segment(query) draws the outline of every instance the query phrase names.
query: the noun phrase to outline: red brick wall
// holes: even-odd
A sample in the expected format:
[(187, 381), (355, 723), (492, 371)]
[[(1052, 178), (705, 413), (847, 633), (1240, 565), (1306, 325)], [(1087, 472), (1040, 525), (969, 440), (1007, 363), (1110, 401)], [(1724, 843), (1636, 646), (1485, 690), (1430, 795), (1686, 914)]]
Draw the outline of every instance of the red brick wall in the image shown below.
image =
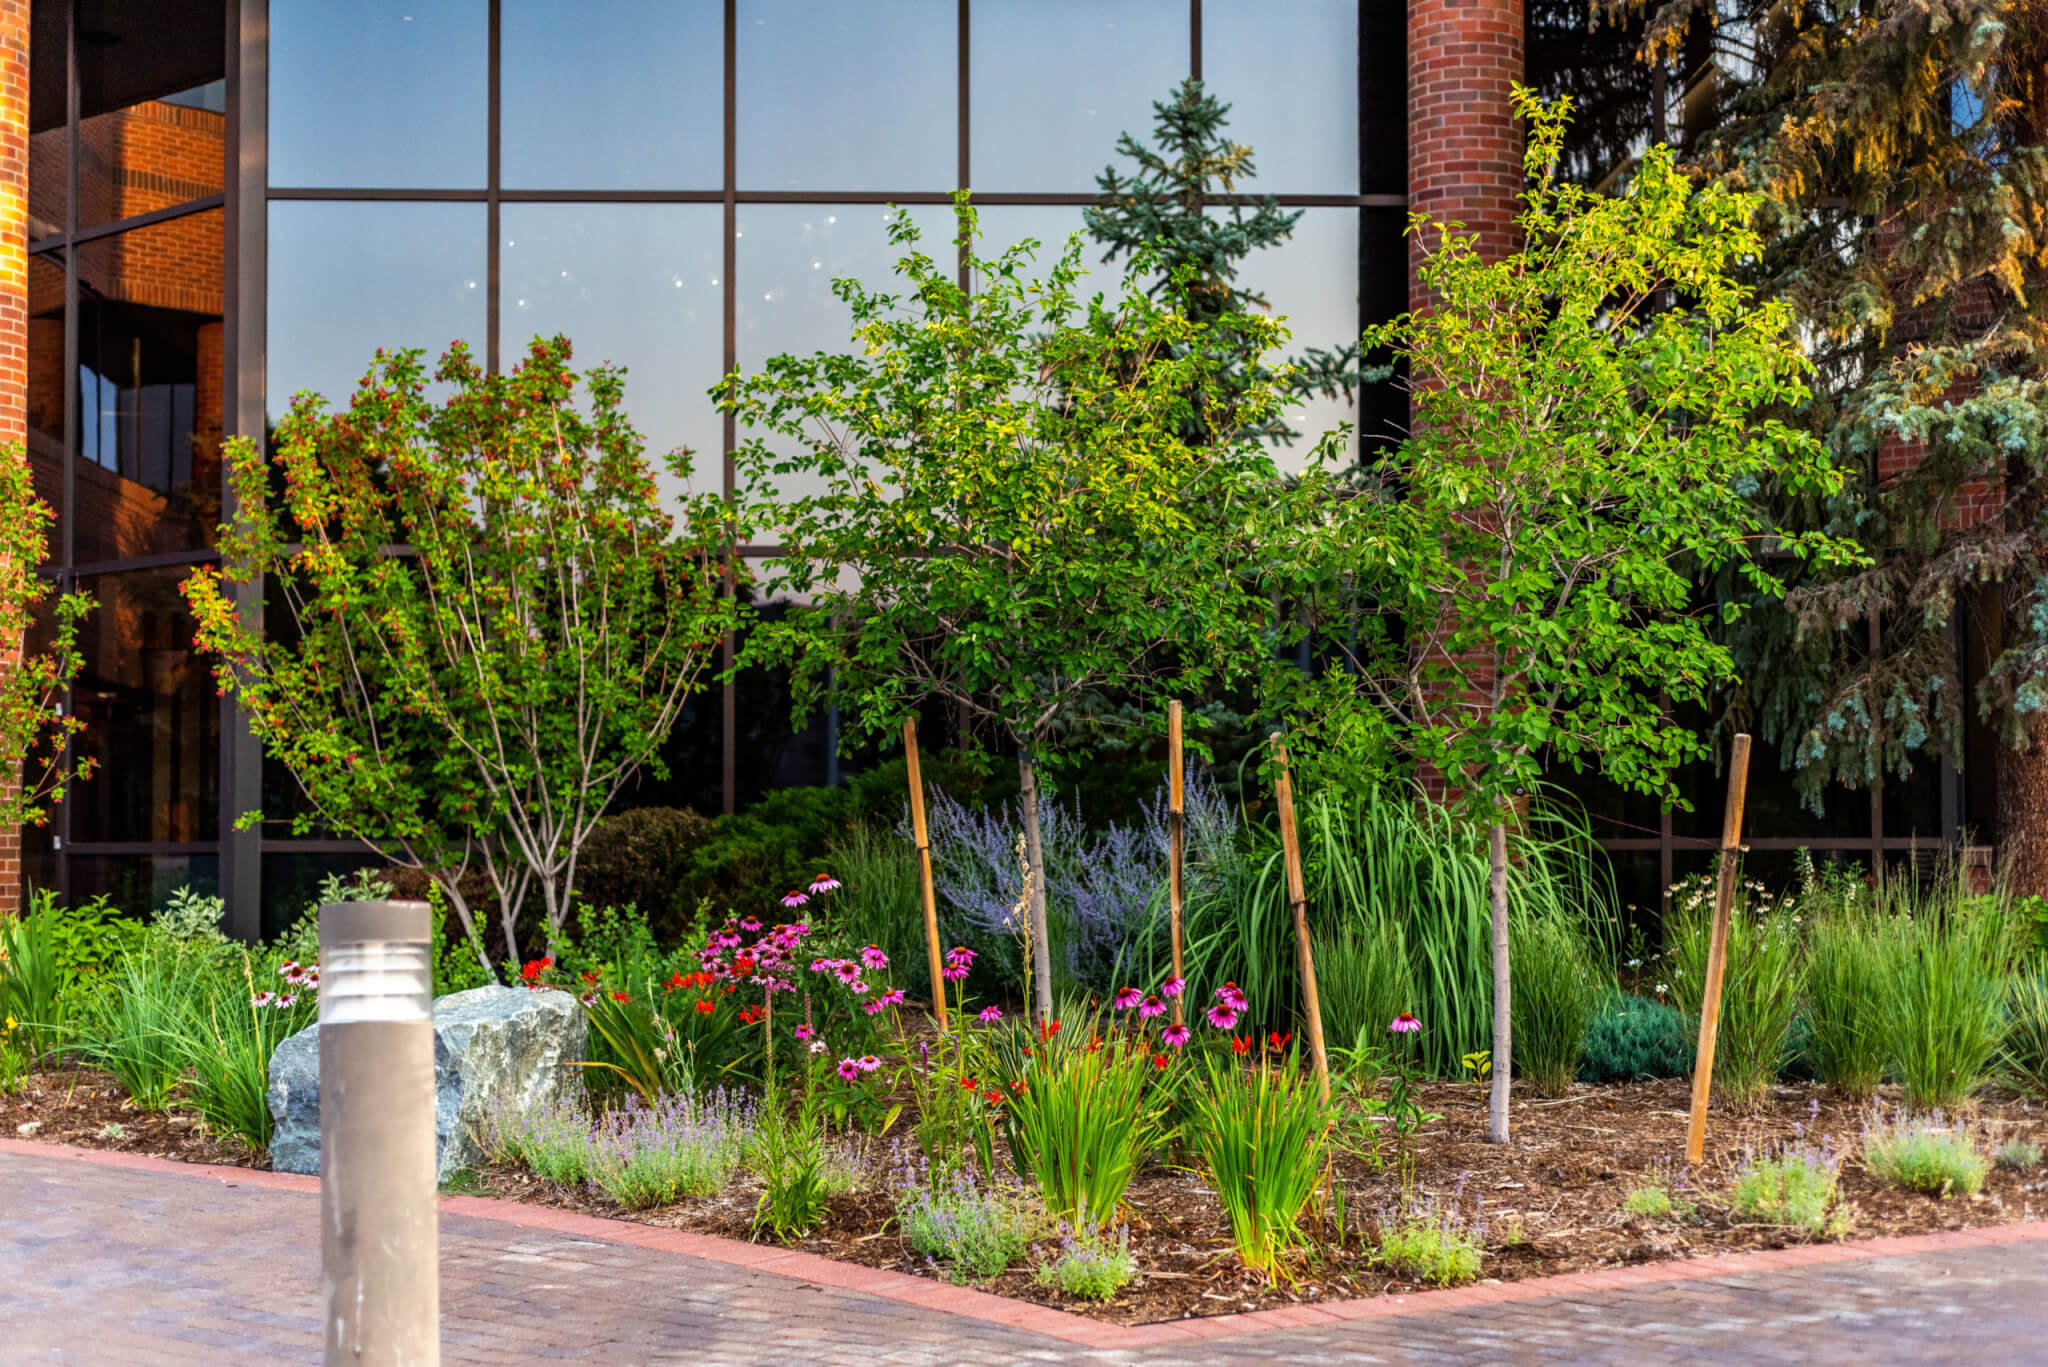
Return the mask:
[[(19, 459), (25, 428), (27, 324), (27, 266), (25, 250), (27, 213), (29, 17), (27, 0), (0, 0), (0, 459)], [(19, 829), (0, 825), (0, 912), (11, 910), (19, 903), (22, 875)], [(0, 670), (8, 667), (19, 657), (20, 641), (0, 641)], [(14, 783), (14, 775), (0, 774), (0, 782)]]
[[(1510, 112), (1510, 84), (1524, 79), (1523, 8), (1521, 0), (1408, 0), (1408, 207), (1478, 234), (1482, 252), (1492, 257), (1512, 250), (1517, 195), (1522, 186), (1522, 131)], [(1415, 297), (1413, 268), (1421, 244), (1411, 246), (1411, 306), (1427, 302)]]

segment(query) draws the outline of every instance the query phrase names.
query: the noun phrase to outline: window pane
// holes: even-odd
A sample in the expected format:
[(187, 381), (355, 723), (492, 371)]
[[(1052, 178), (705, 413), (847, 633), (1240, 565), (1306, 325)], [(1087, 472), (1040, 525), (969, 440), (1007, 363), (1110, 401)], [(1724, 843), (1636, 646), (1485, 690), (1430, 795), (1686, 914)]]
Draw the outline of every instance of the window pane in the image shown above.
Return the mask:
[(983, 236), (976, 250), (984, 258), (997, 258), (1009, 247), (1030, 238), (1040, 242), (1025, 273), (1028, 278), (1043, 278), (1065, 250), (1070, 235), (1079, 232), (1082, 237), (1081, 263), (1085, 273), (1075, 286), (1077, 298), (1084, 299), (1099, 293), (1111, 302), (1120, 297), (1128, 275), (1129, 257), (1121, 254), (1113, 264), (1104, 262), (1104, 248), (1087, 234), (1082, 206), (995, 205), (979, 208), (978, 217)]
[(146, 917), (166, 909), (174, 892), (186, 886), (203, 895), (219, 895), (219, 856), (161, 854), (80, 856), (69, 855), (73, 903), (105, 894), (116, 908), (132, 916)]
[(1350, 194), (1358, 188), (1358, 4), (1349, 0), (1203, 0), (1204, 78), (1213, 94), (1231, 106), (1227, 136), (1254, 149), (1255, 179), (1248, 187), (1253, 192)]
[(322, 884), (330, 877), (352, 882), (360, 870), (380, 871), (388, 868), (384, 860), (374, 853), (270, 852), (262, 854), (261, 936), (266, 940), (282, 936), (304, 917), (317, 914)]
[[(27, 450), (37, 491), (48, 509), (61, 518), (65, 443), (64, 420), (64, 268), (61, 252), (28, 258), (27, 374), (25, 392)], [(61, 528), (54, 520), (50, 526), (50, 554), (53, 561), (61, 552)]]
[(1190, 71), (1189, 5), (1183, 0), (1001, 0), (974, 6), (971, 24), (971, 185), (981, 191), (1063, 193), (1094, 191), (1096, 177), (1114, 158), (1118, 135), (1127, 131), (1149, 144), (1153, 121), (1152, 102), (1164, 99)]
[(218, 839), (219, 730), (221, 707), (209, 666), (194, 648), (194, 623), (178, 587), (188, 570), (176, 568), (94, 576), (80, 582), (97, 604), (80, 631), (85, 666), (73, 690), (76, 714), (85, 724), (76, 743), (81, 753), (96, 760), (99, 772), (71, 790), (71, 837), (77, 841), (197, 841)]
[(504, 0), (502, 19), (502, 177), (506, 186), (566, 189), (720, 189), (723, 184), (723, 28), (721, 8), (710, 4), (679, 5), (670, 0), (614, 0), (601, 7), (564, 5), (546, 0)]
[(267, 365), (267, 411), (273, 421), (288, 410), (292, 394), (306, 388), (320, 393), (335, 407), (344, 406), (379, 349), (418, 347), (437, 359), (454, 339), (464, 340), (480, 356), (484, 350), (486, 321), (486, 216), (482, 204), (274, 202), (269, 207), (269, 347)]
[[(1359, 213), (1351, 209), (1306, 209), (1287, 242), (1246, 257), (1238, 272), (1239, 287), (1265, 296), (1271, 314), (1284, 320), (1291, 335), (1282, 354), (1295, 357), (1312, 347), (1331, 349), (1357, 340), (1359, 332)], [(1343, 421), (1357, 426), (1359, 414), (1352, 400), (1315, 397), (1287, 405), (1282, 418), (1297, 435), (1292, 444), (1276, 448), (1275, 457), (1285, 471), (1302, 470), (1317, 438)]]
[(31, 241), (64, 231), (68, 174), (67, 81), (67, 34), (70, 19), (64, 5), (40, 2), (29, 7), (30, 48), (27, 61), (29, 88), (29, 189), (27, 236)]
[(488, 6), (485, 0), (361, 0), (342, 6), (327, 0), (274, 0), (270, 7), (270, 183), (279, 186), (331, 186), (480, 188), (487, 171)]
[(225, 165), (225, 80), (214, 81), (82, 120), (80, 127), (78, 225), (83, 228), (222, 193)]
[[(723, 421), (707, 394), (723, 371), (722, 209), (717, 205), (629, 204), (597, 205), (510, 204), (501, 209), (501, 354), (509, 370), (535, 336), (567, 335), (575, 345), (575, 364), (583, 371), (601, 363), (627, 367), (626, 409), (659, 471), (659, 456), (680, 446), (692, 448), (695, 489), (715, 491), (722, 487)], [(665, 491), (673, 481), (661, 473)]]
[(80, 564), (210, 546), (215, 540), (220, 508), (223, 361), (222, 342), (223, 214), (214, 209), (85, 243), (79, 248), (78, 415), (73, 503), (74, 557)]
[(737, 175), (741, 188), (760, 190), (944, 190), (957, 180), (957, 6), (954, 0), (899, 0), (880, 6), (857, 0), (746, 0), (737, 10)]

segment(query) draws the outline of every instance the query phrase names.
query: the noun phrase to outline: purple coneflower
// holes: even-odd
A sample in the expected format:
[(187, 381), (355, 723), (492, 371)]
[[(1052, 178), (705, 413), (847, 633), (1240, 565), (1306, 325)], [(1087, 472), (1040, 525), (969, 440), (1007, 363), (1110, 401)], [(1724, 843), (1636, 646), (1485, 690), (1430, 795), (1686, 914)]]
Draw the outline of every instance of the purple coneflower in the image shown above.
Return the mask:
[(866, 969), (879, 971), (888, 967), (889, 961), (887, 954), (877, 946), (867, 945), (860, 952), (861, 962)]
[(794, 1031), (795, 1038), (801, 1041), (811, 1039), (815, 1033), (813, 1027), (808, 1024), (799, 1024)]
[(1208, 1009), (1207, 1018), (1212, 1027), (1222, 1030), (1232, 1030), (1238, 1022), (1238, 1013), (1221, 1003)]
[(857, 1079), (861, 1071), (860, 1062), (849, 1057), (841, 1060), (837, 1067), (838, 1074), (847, 1081), (853, 1081)]
[(1405, 1012), (1398, 1015), (1390, 1024), (1389, 1029), (1390, 1033), (1401, 1034), (1419, 1032), (1422, 1028), (1420, 1021), (1413, 1015)]
[(1155, 995), (1147, 995), (1137, 1008), (1140, 1019), (1150, 1019), (1165, 1014), (1168, 1008), (1162, 1000)]
[(781, 901), (785, 907), (799, 907), (806, 904), (809, 899), (805, 893), (799, 890), (791, 890)]
[(840, 881), (826, 874), (821, 873), (814, 878), (809, 890), (812, 894), (822, 894), (838, 890), (842, 885)]
[(1127, 986), (1120, 989), (1115, 993), (1112, 1004), (1115, 1010), (1124, 1010), (1138, 1006), (1143, 999), (1142, 995), (1134, 988)]
[(1161, 1042), (1168, 1047), (1177, 1050), (1184, 1046), (1190, 1038), (1190, 1032), (1184, 1024), (1175, 1024), (1167, 1026), (1161, 1033)]
[(757, 918), (750, 916), (745, 918), (739, 923), (740, 929), (748, 933), (755, 933), (760, 931), (762, 924)]
[(1165, 979), (1159, 989), (1159, 995), (1169, 999), (1178, 997), (1184, 991), (1185, 983), (1183, 978), (1176, 976)]
[(986, 1024), (992, 1024), (1003, 1019), (1003, 1013), (997, 1005), (991, 1005), (982, 1009), (978, 1016), (980, 1022)]
[(858, 1069), (863, 1072), (870, 1072), (878, 1069), (881, 1065), (880, 1059), (872, 1055), (864, 1055), (857, 1062)]

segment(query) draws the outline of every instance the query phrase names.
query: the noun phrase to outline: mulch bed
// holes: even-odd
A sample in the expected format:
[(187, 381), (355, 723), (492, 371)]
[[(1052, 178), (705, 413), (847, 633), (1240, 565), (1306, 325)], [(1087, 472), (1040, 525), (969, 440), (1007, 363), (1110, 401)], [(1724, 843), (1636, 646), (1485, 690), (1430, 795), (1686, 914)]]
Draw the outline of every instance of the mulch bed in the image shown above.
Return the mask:
[[(1577, 1086), (1563, 1098), (1518, 1098), (1508, 1146), (1486, 1143), (1484, 1099), (1470, 1083), (1423, 1087), (1423, 1106), (1442, 1115), (1419, 1133), (1415, 1148), (1415, 1196), (1482, 1210), (1488, 1233), (1482, 1278), (1503, 1281), (1811, 1241), (1804, 1230), (1735, 1224), (1724, 1201), (1746, 1150), (1797, 1140), (1828, 1140), (1847, 1155), (1840, 1176), (1849, 1237), (1860, 1238), (1976, 1227), (2048, 1217), (2048, 1167), (2027, 1175), (1995, 1169), (1978, 1197), (1939, 1199), (1898, 1191), (1865, 1171), (1856, 1154), (1868, 1104), (1848, 1102), (1806, 1083), (1781, 1085), (1760, 1112), (1712, 1114), (1705, 1163), (1678, 1195), (1695, 1206), (1692, 1218), (1643, 1219), (1623, 1212), (1622, 1198), (1660, 1162), (1681, 1167), (1689, 1089), (1682, 1080), (1615, 1086)], [(1013, 1269), (983, 1289), (1126, 1324), (1420, 1290), (1377, 1269), (1365, 1247), (1376, 1211), (1402, 1205), (1401, 1178), (1390, 1144), (1380, 1170), (1349, 1154), (1338, 1164), (1350, 1214), (1341, 1244), (1326, 1226), (1316, 1259), (1300, 1264), (1291, 1282), (1268, 1286), (1235, 1264), (1221, 1208), (1196, 1175), (1157, 1163), (1141, 1174), (1129, 1192), (1131, 1243), (1141, 1277), (1106, 1306), (1076, 1301), (1036, 1284), (1029, 1270)], [(196, 1120), (136, 1112), (105, 1075), (77, 1070), (34, 1075), (23, 1093), (0, 1099), (0, 1134), (206, 1162), (268, 1166), (237, 1144), (210, 1137)], [(888, 1184), (889, 1141), (870, 1142), (863, 1159), (873, 1179), (834, 1201), (823, 1228), (794, 1247), (861, 1265), (941, 1278), (947, 1274), (912, 1251), (894, 1227)], [(747, 1174), (718, 1196), (635, 1214), (585, 1190), (554, 1187), (518, 1170), (492, 1168), (476, 1175), (472, 1189), (489, 1195), (746, 1240), (757, 1184)], [(1982, 1146), (2017, 1138), (2048, 1145), (2048, 1106), (1989, 1094), (1969, 1117)]]

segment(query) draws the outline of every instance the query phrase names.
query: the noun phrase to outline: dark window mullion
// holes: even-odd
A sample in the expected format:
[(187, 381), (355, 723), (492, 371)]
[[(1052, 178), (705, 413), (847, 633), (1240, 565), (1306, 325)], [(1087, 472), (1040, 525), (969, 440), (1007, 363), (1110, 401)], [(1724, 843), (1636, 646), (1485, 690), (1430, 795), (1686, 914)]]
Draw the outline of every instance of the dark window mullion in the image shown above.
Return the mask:
[(488, 23), (487, 124), (487, 186), (486, 191), (487, 269), (486, 370), (495, 375), (500, 370), (500, 313), (501, 235), (500, 226), (501, 162), (501, 43), (502, 0), (490, 0)]

